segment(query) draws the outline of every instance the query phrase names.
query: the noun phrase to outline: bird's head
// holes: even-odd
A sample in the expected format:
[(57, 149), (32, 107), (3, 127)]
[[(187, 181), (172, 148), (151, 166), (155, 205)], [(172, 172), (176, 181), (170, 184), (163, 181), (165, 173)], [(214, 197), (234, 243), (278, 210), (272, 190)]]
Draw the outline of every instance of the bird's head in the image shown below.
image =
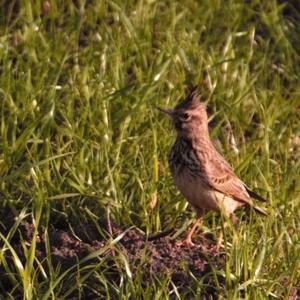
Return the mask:
[(191, 92), (188, 93), (187, 97), (172, 109), (168, 108), (159, 108), (159, 110), (165, 113), (171, 117), (178, 134), (182, 136), (189, 136), (194, 134), (198, 134), (202, 131), (208, 132), (208, 128), (207, 123), (208, 123), (208, 119), (206, 111), (204, 104), (200, 100), (200, 95), (195, 87)]

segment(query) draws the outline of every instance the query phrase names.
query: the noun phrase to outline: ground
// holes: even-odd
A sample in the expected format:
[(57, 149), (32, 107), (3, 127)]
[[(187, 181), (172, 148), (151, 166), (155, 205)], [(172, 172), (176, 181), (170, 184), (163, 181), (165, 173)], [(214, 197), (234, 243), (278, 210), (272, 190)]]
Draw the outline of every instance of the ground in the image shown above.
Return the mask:
[[(158, 238), (154, 237), (152, 241), (146, 241), (145, 236), (141, 231), (135, 228), (122, 229), (113, 222), (111, 227), (114, 237), (122, 236), (115, 245), (102, 253), (96, 258), (90, 259), (96, 261), (100, 259), (108, 260), (109, 270), (106, 265), (103, 271), (109, 273), (110, 280), (118, 282), (120, 280), (119, 271), (116, 267), (111, 259), (120, 251), (125, 255), (130, 265), (131, 273), (134, 274), (138, 268), (142, 260), (142, 256), (147, 256), (147, 259), (143, 265), (143, 272), (142, 276), (145, 284), (150, 284), (153, 279), (163, 277), (165, 273), (169, 273), (172, 280), (176, 285), (179, 291), (194, 287), (187, 273), (191, 273), (197, 278), (206, 277), (205, 281), (208, 286), (201, 294), (203, 298), (208, 297), (216, 298), (220, 288), (215, 286), (214, 279), (211, 271), (215, 268), (223, 268), (225, 259), (225, 252), (221, 250), (216, 250), (216, 243), (212, 236), (201, 234), (195, 237), (195, 246), (191, 248), (176, 245), (176, 241), (169, 236)], [(62, 271), (66, 271), (79, 261), (83, 260), (91, 253), (105, 248), (110, 241), (101, 236), (95, 224), (91, 223), (87, 223), (79, 228), (74, 227), (72, 231), (68, 228), (68, 222), (54, 225), (49, 223), (47, 235), (50, 246), (51, 260), (54, 267), (59, 266)], [(30, 246), (34, 232), (34, 224), (29, 220), (23, 220), (11, 242), (13, 248), (24, 263), (25, 259), (23, 254), (22, 245)], [(37, 232), (37, 239), (35, 255), (37, 260), (41, 262), (46, 269), (47, 265), (45, 258), (49, 255), (45, 246), (46, 242), (45, 234), (42, 230)], [(4, 269), (0, 267), (0, 274), (2, 290), (11, 286)], [(92, 292), (87, 289), (80, 295), (87, 298), (94, 296)], [(107, 233), (107, 219), (98, 223)], [(11, 255), (9, 251), (4, 254), (12, 268)], [(223, 276), (218, 276), (219, 284), (224, 286), (225, 282)], [(84, 284), (89, 285), (89, 279)], [(82, 265), (90, 263), (89, 260)]]

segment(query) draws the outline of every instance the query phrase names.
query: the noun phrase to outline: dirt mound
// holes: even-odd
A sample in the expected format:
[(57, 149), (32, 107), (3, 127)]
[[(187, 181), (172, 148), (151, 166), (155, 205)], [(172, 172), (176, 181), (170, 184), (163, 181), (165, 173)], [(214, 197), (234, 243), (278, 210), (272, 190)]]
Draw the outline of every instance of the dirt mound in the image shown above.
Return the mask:
[[(195, 240), (196, 246), (192, 248), (188, 248), (184, 246), (177, 246), (175, 241), (168, 236), (160, 238), (153, 238), (151, 241), (147, 240), (142, 232), (136, 228), (133, 228), (125, 230), (113, 223), (112, 230), (114, 238), (122, 236), (122, 237), (115, 246), (104, 252), (102, 255), (111, 261), (112, 280), (118, 280), (118, 272), (113, 262), (114, 256), (118, 255), (118, 251), (122, 252), (129, 262), (131, 270), (134, 271), (142, 263), (144, 272), (143, 276), (145, 283), (150, 280), (152, 276), (158, 277), (167, 272), (171, 275), (173, 282), (180, 288), (185, 288), (191, 285), (190, 272), (196, 277), (202, 277), (209, 274), (212, 268), (222, 268), (224, 261), (224, 254), (216, 251), (215, 242), (204, 236)], [(109, 242), (107, 233), (106, 222), (96, 225), (92, 223), (85, 224), (79, 228), (67, 228), (64, 226), (49, 224), (47, 234), (41, 230), (37, 233), (36, 256), (40, 261), (46, 261), (43, 259), (47, 256), (46, 247), (47, 238), (50, 245), (51, 260), (54, 265), (58, 265), (63, 269), (67, 269), (94, 251), (105, 248)], [(24, 261), (23, 249), (20, 242), (22, 240), (25, 245), (29, 246), (35, 231), (34, 225), (28, 221), (22, 221), (17, 231), (11, 241), (11, 244), (20, 258)], [(1, 289), (5, 286), (9, 286), (9, 282), (5, 283), (8, 279), (4, 270), (0, 265), (0, 279), (3, 284)], [(213, 276), (207, 276), (211, 297), (216, 292), (214, 289)], [(142, 257), (146, 253), (147, 257), (146, 261), (142, 261)], [(99, 234), (99, 227), (103, 230), (104, 234)], [(8, 250), (5, 254), (10, 262)], [(223, 281), (219, 278), (219, 285)]]

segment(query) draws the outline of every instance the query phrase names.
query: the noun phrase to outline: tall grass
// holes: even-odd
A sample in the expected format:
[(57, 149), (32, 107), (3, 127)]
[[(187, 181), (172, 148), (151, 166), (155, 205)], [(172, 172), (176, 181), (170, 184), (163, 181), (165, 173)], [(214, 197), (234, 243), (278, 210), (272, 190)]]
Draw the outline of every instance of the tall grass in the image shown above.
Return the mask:
[[(145, 287), (143, 280), (143, 260), (134, 275), (126, 255), (118, 250), (113, 260), (119, 271), (120, 281), (113, 283), (108, 275), (110, 262), (103, 261), (79, 262), (65, 272), (51, 263), (50, 242), (46, 237), (47, 269), (35, 256), (37, 231), (63, 219), (78, 226), (86, 220), (103, 217), (109, 207), (113, 220), (125, 227), (136, 226), (146, 232), (154, 232), (175, 226), (181, 216), (188, 223), (194, 214), (173, 185), (167, 166), (167, 153), (175, 137), (170, 122), (156, 110), (156, 106), (174, 106), (183, 95), (185, 83), (198, 84), (215, 119), (211, 135), (220, 139), (221, 150), (245, 182), (268, 198), (267, 209), (269, 216), (263, 219), (251, 214), (246, 222), (240, 220), (236, 234), (228, 233), (225, 268), (213, 271), (224, 277), (227, 288), (218, 294), (220, 299), (287, 299), (293, 288), (300, 286), (299, 214), (300, 210), (300, 164), (299, 155), (300, 143), (299, 32), (300, 10), (296, 1), (202, 1), (27, 1), (2, 1), (0, 16), (0, 83), (1, 115), (0, 162), (1, 208), (9, 211), (14, 218), (8, 224), (6, 219), (1, 220), (1, 243), (0, 266), (5, 269), (10, 287), (0, 286), (3, 299), (44, 299), (66, 299), (75, 293), (77, 298), (83, 297), (83, 288), (87, 279), (92, 277), (94, 284), (88, 287), (93, 297), (112, 299), (145, 299), (198, 297), (205, 288), (204, 278), (196, 278), (190, 273), (193, 290), (181, 290), (173, 283), (169, 274), (154, 279)], [(26, 260), (19, 258), (11, 243), (21, 220), (30, 217), (37, 229), (30, 245), (21, 244)], [(204, 217), (203, 230), (215, 233), (221, 228), (220, 215), (209, 213)], [(238, 151), (233, 151), (222, 128), (230, 122)], [(7, 260), (7, 253), (12, 257), (13, 267)], [(93, 253), (93, 259), (101, 253)]]

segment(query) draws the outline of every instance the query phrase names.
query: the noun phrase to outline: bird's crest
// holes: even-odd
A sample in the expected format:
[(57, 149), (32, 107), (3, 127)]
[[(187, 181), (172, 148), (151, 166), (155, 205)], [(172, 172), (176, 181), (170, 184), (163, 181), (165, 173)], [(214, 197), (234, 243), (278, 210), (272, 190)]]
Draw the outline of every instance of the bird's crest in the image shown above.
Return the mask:
[(193, 109), (198, 108), (201, 104), (200, 99), (201, 97), (196, 86), (195, 86), (191, 88), (187, 88), (187, 94), (186, 98), (175, 107), (175, 109)]

